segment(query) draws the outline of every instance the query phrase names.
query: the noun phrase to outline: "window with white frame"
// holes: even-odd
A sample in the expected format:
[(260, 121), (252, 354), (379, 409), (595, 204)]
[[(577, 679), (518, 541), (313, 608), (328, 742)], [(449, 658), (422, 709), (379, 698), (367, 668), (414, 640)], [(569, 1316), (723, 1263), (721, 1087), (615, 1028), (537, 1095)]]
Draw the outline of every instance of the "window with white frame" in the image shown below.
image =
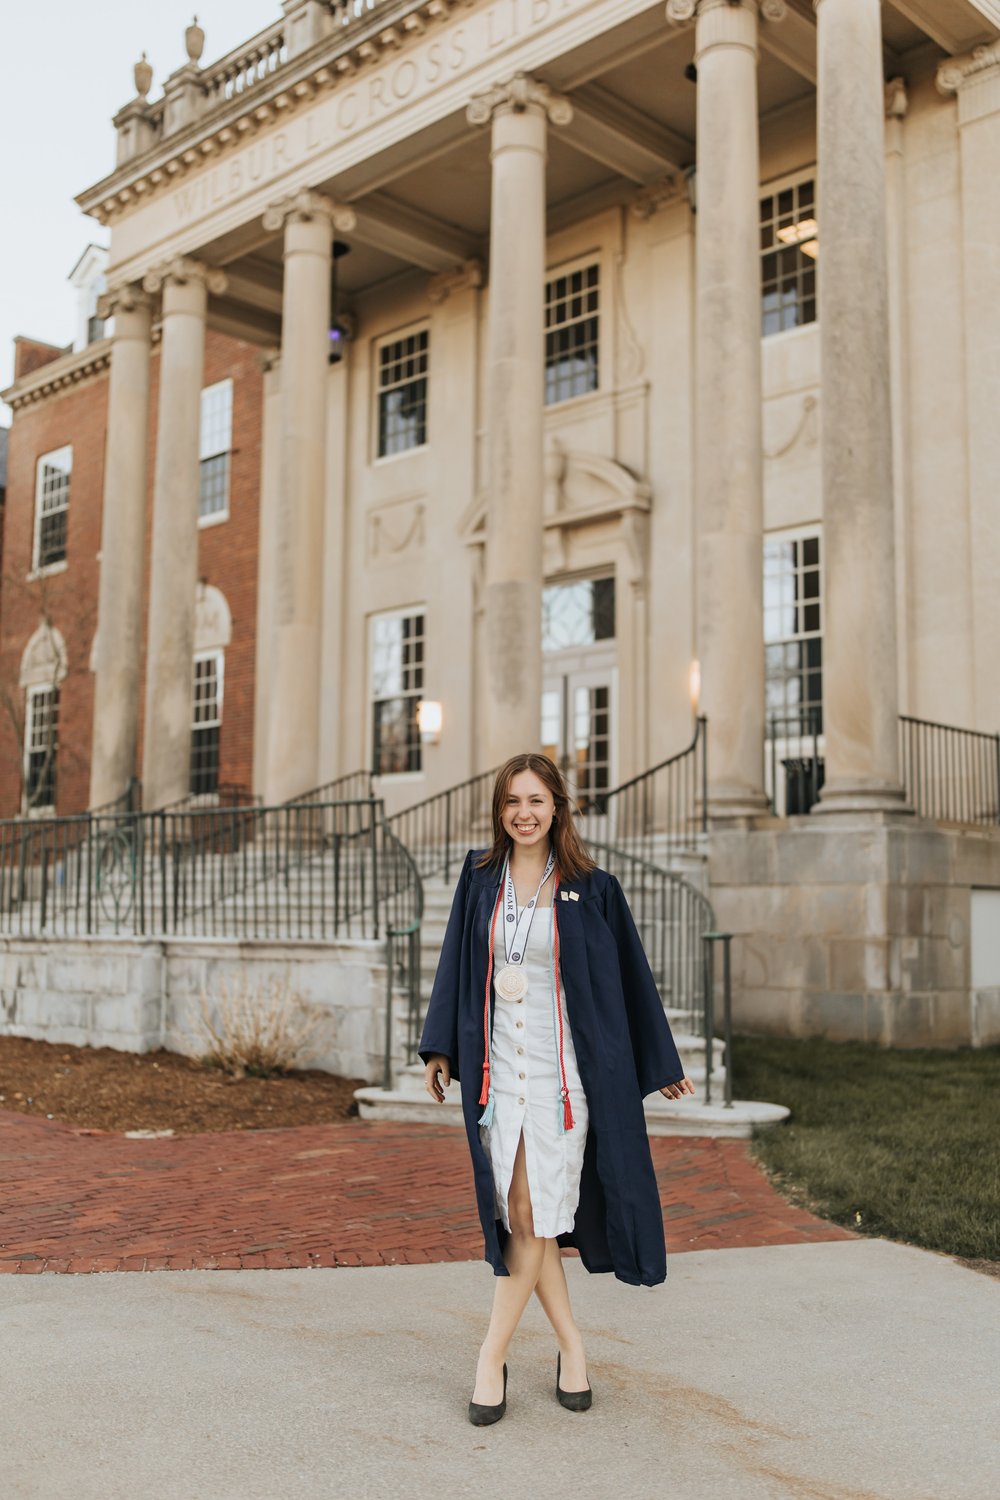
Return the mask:
[(423, 329), (382, 341), (376, 347), (377, 393), (377, 456), (385, 457), (423, 446), (427, 441), (428, 378), (429, 370), (429, 330)]
[(72, 446), (66, 446), (40, 456), (37, 461), (32, 570), (37, 571), (64, 561), (66, 557), (68, 511), (72, 465)]
[(200, 425), (200, 478), (199, 519), (203, 521), (224, 519), (228, 513), (231, 450), (232, 444), (232, 413), (233, 383), (231, 377), (201, 389)]
[(595, 390), (599, 383), (599, 267), (597, 261), (561, 271), (547, 278), (545, 288), (545, 405), (552, 405)]
[(422, 766), (418, 710), (423, 693), (424, 671), (424, 615), (422, 610), (411, 609), (372, 617), (370, 643), (372, 723), (372, 769), (375, 774), (419, 772)]
[(217, 792), (219, 781), (220, 748), (223, 696), (223, 652), (219, 650), (197, 653), (193, 665), (192, 726), (189, 787), (192, 795), (205, 795)]
[(27, 810), (54, 807), (56, 792), (56, 764), (58, 745), (59, 688), (55, 686), (35, 686), (27, 688), (25, 735), (24, 797)]
[(587, 646), (599, 641), (613, 639), (615, 635), (615, 578), (610, 576), (574, 580), (547, 585), (543, 588), (542, 601), (541, 645), (544, 654), (576, 647)]
[(766, 336), (817, 321), (816, 283), (819, 244), (814, 182), (811, 177), (778, 187), (760, 199), (761, 282), (762, 288), (762, 335)]
[(822, 607), (821, 536), (818, 526), (793, 532), (773, 533), (764, 539), (764, 560), (765, 700), (768, 738), (781, 739), (805, 733), (822, 734)]

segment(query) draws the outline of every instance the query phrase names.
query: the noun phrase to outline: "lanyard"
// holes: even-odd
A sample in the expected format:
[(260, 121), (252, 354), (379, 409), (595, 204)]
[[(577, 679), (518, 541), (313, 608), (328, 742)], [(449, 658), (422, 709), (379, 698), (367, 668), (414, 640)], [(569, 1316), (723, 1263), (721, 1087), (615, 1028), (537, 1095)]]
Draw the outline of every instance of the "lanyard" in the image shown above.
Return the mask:
[(537, 900), (542, 888), (555, 866), (554, 852), (550, 851), (543, 874), (533, 897), (522, 910), (518, 919), (516, 895), (509, 858), (505, 864), (504, 885), (504, 945), (507, 964), (517, 965), (523, 963), (530, 928), (537, 905)]

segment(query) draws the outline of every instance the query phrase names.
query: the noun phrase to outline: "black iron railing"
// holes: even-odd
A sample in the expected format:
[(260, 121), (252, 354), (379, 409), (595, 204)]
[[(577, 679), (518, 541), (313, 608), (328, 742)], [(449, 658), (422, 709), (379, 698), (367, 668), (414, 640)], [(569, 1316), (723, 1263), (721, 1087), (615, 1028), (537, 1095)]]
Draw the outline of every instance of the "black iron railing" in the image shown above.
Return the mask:
[(326, 803), (367, 799), (373, 797), (373, 774), (365, 770), (355, 770), (290, 799), (287, 805), (300, 805), (306, 803)]
[(901, 771), (907, 801), (918, 815), (941, 822), (977, 826), (996, 826), (1000, 821), (1000, 735), (964, 729), (907, 716), (899, 716)]
[(389, 928), (420, 920), (423, 896), (415, 866), (401, 856), (397, 839), (386, 826), (382, 802), (367, 799), (297, 806), (217, 808), (149, 813), (83, 814), (70, 818), (0, 820), (0, 934), (8, 936), (79, 936), (102, 933), (306, 940), (344, 938), (383, 938)]
[(788, 714), (767, 716), (766, 725), (769, 783), (767, 788), (771, 810), (779, 816), (806, 814), (817, 801), (824, 782), (824, 763), (821, 752), (822, 718), (820, 709), (816, 706)]
[(622, 886), (664, 1005), (688, 1032), (700, 1034), (704, 1026), (706, 998), (703, 936), (716, 928), (712, 908), (707, 897), (682, 875), (598, 840), (590, 839), (587, 844), (600, 867), (617, 877)]
[(603, 795), (598, 806), (579, 816), (579, 829), (588, 842), (600, 840), (653, 862), (671, 852), (697, 849), (700, 835), (707, 832), (707, 803), (705, 793), (707, 774), (707, 719), (699, 716), (691, 743), (684, 749)]
[(447, 881), (462, 862), (470, 846), (489, 842), (491, 837), (491, 802), (496, 770), (492, 768), (390, 816), (387, 823), (399, 839), (412, 853), (422, 878), (440, 875)]

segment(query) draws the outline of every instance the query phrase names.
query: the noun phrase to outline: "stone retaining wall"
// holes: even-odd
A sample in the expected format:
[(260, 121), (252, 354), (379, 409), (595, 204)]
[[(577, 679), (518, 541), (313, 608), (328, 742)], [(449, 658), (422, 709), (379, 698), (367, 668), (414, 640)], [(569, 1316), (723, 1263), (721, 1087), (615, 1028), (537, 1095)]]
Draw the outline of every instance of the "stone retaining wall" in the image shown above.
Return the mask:
[(0, 1033), (80, 1045), (107, 1046), (140, 1053), (162, 1047), (194, 1057), (205, 1049), (197, 1031), (201, 994), (218, 997), (221, 986), (239, 982), (266, 995), (270, 984), (288, 982), (293, 995), (322, 1016), (322, 1045), (311, 1065), (371, 1081), (381, 1078), (384, 1041), (385, 972), (382, 944), (362, 941), (311, 943), (189, 939), (157, 940), (103, 937), (71, 939), (0, 939)]
[[(1000, 891), (1000, 829), (948, 830), (909, 816), (812, 815), (807, 817), (756, 821), (752, 828), (712, 832), (710, 856), (711, 895), (720, 929), (733, 932), (734, 1023), (749, 1032), (865, 1040), (893, 1046), (980, 1046), (1000, 1043), (1000, 973), (972, 973), (973, 892)], [(989, 906), (979, 902), (977, 920), (989, 920)]]

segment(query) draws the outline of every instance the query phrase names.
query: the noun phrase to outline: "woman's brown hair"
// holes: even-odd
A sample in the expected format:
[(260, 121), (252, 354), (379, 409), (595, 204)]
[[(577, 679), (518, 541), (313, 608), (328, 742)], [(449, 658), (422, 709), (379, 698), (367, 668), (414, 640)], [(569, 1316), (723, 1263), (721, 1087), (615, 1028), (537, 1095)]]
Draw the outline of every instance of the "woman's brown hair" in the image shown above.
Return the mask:
[(502, 817), (513, 778), (522, 771), (532, 771), (553, 795), (555, 810), (549, 835), (559, 877), (574, 881), (596, 869), (594, 861), (587, 852), (576, 830), (570, 796), (561, 772), (557, 766), (548, 756), (538, 753), (523, 753), (510, 758), (497, 772), (492, 799), (492, 844), (475, 863), (477, 868), (495, 867), (499, 871), (513, 843), (503, 826)]

